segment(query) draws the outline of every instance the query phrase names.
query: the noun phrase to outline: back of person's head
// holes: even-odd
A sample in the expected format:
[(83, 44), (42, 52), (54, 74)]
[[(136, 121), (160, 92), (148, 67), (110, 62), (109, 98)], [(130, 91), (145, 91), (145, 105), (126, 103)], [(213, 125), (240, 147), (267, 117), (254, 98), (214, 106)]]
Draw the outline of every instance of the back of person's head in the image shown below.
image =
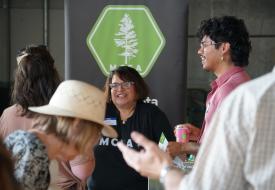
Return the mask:
[(215, 46), (218, 48), (220, 44), (217, 42), (228, 42), (230, 45), (230, 52), (233, 63), (237, 66), (243, 67), (249, 65), (249, 56), (251, 49), (251, 43), (249, 38), (249, 34), (245, 25), (244, 21), (233, 16), (224, 16), (222, 17), (214, 17), (207, 20), (203, 20), (198, 30), (197, 35), (200, 41), (202, 40), (204, 36), (208, 36), (212, 40), (217, 43)]
[(55, 91), (57, 87), (60, 82), (60, 78), (54, 64), (54, 60), (49, 52), (45, 46), (41, 45), (37, 46), (35, 45), (31, 45), (19, 51), (17, 58), (17, 62), (18, 66), (15, 72), (15, 78), (14, 85), (12, 93), (12, 103), (20, 105), (22, 108), (22, 116), (30, 113), (27, 108), (30, 106), (38, 106), (47, 104)]
[(142, 100), (146, 98), (148, 96), (149, 92), (149, 88), (148, 86), (140, 74), (134, 68), (126, 66), (121, 66), (111, 71), (109, 76), (106, 81), (105, 88), (105, 92), (107, 95), (107, 100), (110, 101), (111, 99), (111, 97), (109, 85), (110, 84), (112, 83), (112, 79), (114, 75), (117, 75), (121, 80), (126, 81), (124, 82), (130, 81), (134, 82), (135, 89), (137, 94), (137, 100)]
[(11, 159), (11, 156), (7, 150), (2, 142), (2, 140), (0, 137), (0, 189), (3, 190), (17, 190), (19, 189), (19, 185), (16, 181), (14, 177), (14, 170), (13, 163)]

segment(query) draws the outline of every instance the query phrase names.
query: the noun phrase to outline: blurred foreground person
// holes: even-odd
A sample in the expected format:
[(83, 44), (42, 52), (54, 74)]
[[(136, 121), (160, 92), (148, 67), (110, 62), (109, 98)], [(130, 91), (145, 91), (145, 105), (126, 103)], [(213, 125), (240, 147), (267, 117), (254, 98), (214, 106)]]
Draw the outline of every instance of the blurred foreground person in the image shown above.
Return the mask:
[(21, 185), (23, 190), (46, 190), (49, 185), (50, 176), (49, 171), (49, 161), (53, 159), (60, 161), (66, 161), (74, 159), (78, 155), (92, 156), (91, 151), (98, 141), (102, 134), (112, 137), (116, 137), (116, 133), (114, 129), (103, 124), (106, 104), (106, 100), (102, 91), (91, 85), (80, 81), (68, 80), (60, 84), (51, 99), (48, 105), (28, 108), (33, 112), (39, 113), (36, 117), (32, 129), (27, 131), (19, 130), (14, 132), (7, 136), (4, 142), (10, 152), (15, 163), (15, 176), (17, 180)]
[(259, 190), (275, 189), (275, 151), (274, 147), (275, 141), (275, 76), (275, 67), (272, 72), (252, 81), (242, 85), (228, 96), (214, 116), (210, 126), (210, 130), (206, 133), (204, 141), (201, 146), (193, 169), (189, 174), (185, 175), (178, 169), (172, 166), (171, 158), (166, 153), (161, 151), (157, 146), (142, 135), (137, 133), (132, 133), (133, 140), (145, 149), (140, 152), (130, 149), (120, 142), (118, 146), (128, 164), (143, 175), (158, 179), (164, 184), (166, 190), (182, 190), (186, 189), (199, 190), (211, 190), (215, 189), (224, 190), (248, 190), (252, 189)]

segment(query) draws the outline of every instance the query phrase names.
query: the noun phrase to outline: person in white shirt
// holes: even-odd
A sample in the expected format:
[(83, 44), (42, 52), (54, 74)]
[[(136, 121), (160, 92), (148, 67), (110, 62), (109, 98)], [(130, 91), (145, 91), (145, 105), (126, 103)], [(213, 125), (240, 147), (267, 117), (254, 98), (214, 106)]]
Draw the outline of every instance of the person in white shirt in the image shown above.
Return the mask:
[(153, 143), (140, 134), (136, 132), (132, 134), (132, 139), (145, 148), (142, 152), (137, 152), (120, 143), (117, 145), (123, 154), (124, 158), (128, 164), (143, 175), (152, 178), (159, 179), (164, 185), (166, 190), (182, 189), (202, 190), (211, 190), (215, 189), (224, 190), (238, 190), (251, 189), (260, 190), (275, 189), (275, 148), (274, 150), (275, 139), (275, 67), (272, 72), (244, 84), (239, 87), (228, 96), (214, 115), (210, 129), (206, 134), (205, 139), (200, 149), (193, 169), (190, 173), (185, 175), (179, 170), (173, 167), (171, 159), (167, 153), (163, 152)]

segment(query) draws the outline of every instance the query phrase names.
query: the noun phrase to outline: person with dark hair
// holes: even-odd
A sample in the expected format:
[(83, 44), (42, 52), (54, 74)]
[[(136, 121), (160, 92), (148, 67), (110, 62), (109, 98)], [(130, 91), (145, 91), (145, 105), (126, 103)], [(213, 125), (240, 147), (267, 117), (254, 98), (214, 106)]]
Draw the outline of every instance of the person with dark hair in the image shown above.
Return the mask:
[(0, 135), (3, 139), (9, 134), (18, 129), (26, 130), (31, 127), (32, 119), (34, 114), (30, 111), (28, 109), (29, 106), (38, 106), (47, 104), (60, 82), (60, 78), (54, 64), (54, 60), (51, 55), (47, 49), (45, 45), (30, 45), (25, 48), (19, 51), (17, 57), (17, 67), (15, 73), (15, 77), (13, 89), (11, 98), (13, 105), (5, 109), (0, 119)]
[[(39, 106), (47, 104), (60, 82), (60, 77), (58, 73), (54, 64), (54, 60), (46, 46), (42, 45), (29, 45), (19, 51), (16, 58), (17, 62), (17, 67), (15, 71), (14, 83), (11, 98), (13, 105), (5, 109), (0, 119), (0, 135), (3, 139), (11, 133), (17, 130), (27, 130), (31, 128), (35, 115), (32, 111), (28, 110), (28, 106)], [(57, 173), (55, 171), (57, 167), (54, 167), (54, 160), (51, 163), (51, 173)], [(52, 179), (52, 183), (50, 188), (57, 189), (53, 183), (54, 179)]]
[(207, 96), (205, 116), (201, 129), (200, 129), (189, 123), (181, 125), (190, 128), (190, 139), (197, 142), (182, 143), (170, 142), (167, 147), (167, 152), (173, 156), (187, 153), (196, 154), (202, 141), (212, 119), (213, 114), (225, 98), (229, 94), (239, 85), (251, 79), (243, 67), (247, 66), (249, 62), (249, 56), (251, 49), (251, 43), (249, 39), (249, 34), (243, 20), (232, 16), (224, 16), (222, 17), (215, 17), (202, 21), (197, 33), (197, 35), (200, 41), (200, 46), (198, 50), (198, 54), (201, 59), (203, 69), (214, 74), (217, 78), (211, 83), (211, 90)]
[(148, 190), (148, 179), (143, 177), (128, 166), (123, 159), (121, 152), (118, 149), (116, 145), (118, 141), (122, 141), (131, 147), (137, 150), (142, 148), (132, 141), (130, 134), (133, 131), (138, 131), (156, 143), (158, 143), (162, 132), (169, 140), (175, 140), (174, 135), (170, 124), (165, 114), (156, 105), (145, 103), (143, 101), (148, 95), (149, 89), (144, 80), (136, 70), (127, 66), (120, 66), (111, 72), (106, 81), (105, 88), (108, 103), (104, 122), (114, 127), (118, 134), (118, 138), (111, 138), (103, 136), (94, 150), (96, 162), (89, 186), (92, 190), (104, 190), (108, 189), (117, 190), (121, 190), (125, 189), (130, 190)]

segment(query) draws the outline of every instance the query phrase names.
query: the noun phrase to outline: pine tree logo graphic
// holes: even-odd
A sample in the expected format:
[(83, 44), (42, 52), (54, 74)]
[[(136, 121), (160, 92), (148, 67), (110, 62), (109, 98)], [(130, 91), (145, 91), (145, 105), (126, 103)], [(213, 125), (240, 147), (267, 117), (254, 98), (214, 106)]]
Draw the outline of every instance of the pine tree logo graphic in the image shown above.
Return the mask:
[(120, 25), (119, 23), (120, 28), (119, 32), (115, 33), (115, 37), (116, 36), (119, 38), (115, 38), (114, 41), (117, 47), (119, 47), (123, 49), (123, 52), (119, 54), (119, 56), (123, 56), (125, 61), (124, 64), (127, 66), (130, 60), (130, 59), (136, 57), (136, 55), (138, 52), (137, 46), (138, 44), (136, 32), (134, 30), (134, 25), (132, 21), (132, 20), (128, 14), (124, 14), (123, 18), (120, 21)]
[(120, 66), (126, 65), (134, 68), (144, 77), (148, 75), (155, 64), (159, 64), (156, 62), (165, 45), (165, 39), (158, 25), (150, 11), (149, 8), (143, 5), (107, 5), (102, 11), (99, 16), (88, 35), (86, 41), (88, 47), (94, 59), (91, 60), (90, 64), (97, 64), (105, 76), (109, 76), (110, 72)]

